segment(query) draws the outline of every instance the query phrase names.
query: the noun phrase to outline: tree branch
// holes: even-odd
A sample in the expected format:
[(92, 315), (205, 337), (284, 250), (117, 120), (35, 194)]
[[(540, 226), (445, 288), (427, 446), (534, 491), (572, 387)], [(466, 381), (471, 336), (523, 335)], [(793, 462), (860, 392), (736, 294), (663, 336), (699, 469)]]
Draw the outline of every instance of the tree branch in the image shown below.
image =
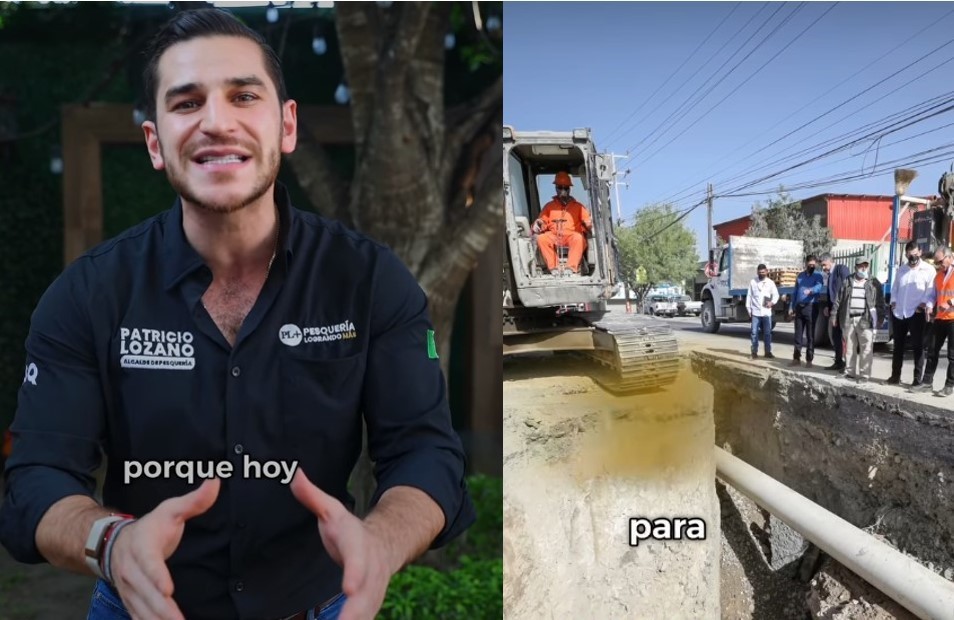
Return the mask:
[(444, 163), (440, 174), (441, 178), (448, 178), (454, 171), (454, 167), (466, 145), (472, 140), (474, 135), (486, 124), (488, 118), (495, 112), (502, 116), (502, 100), (503, 92), (502, 75), (486, 89), (470, 102), (456, 106), (447, 112), (446, 126), (452, 129), (447, 132)]
[[(450, 223), (427, 257), (419, 277), (422, 287), (427, 291), (437, 288), (442, 282), (463, 279), (473, 268), (478, 258), (500, 227), (503, 220), (503, 192), (501, 175), (490, 174), (485, 176), (485, 181), (480, 187), (472, 207), (463, 215)], [(488, 152), (485, 167), (498, 170), (502, 155), (502, 148), (493, 148)]]
[(390, 41), (381, 63), (379, 71), (384, 87), (389, 90), (403, 88), (409, 66), (416, 53), (431, 11), (432, 3), (412, 2), (404, 2), (399, 5), (400, 9), (396, 25), (390, 35)]
[(371, 126), (371, 116), (375, 107), (376, 97), (380, 95), (377, 91), (376, 73), (380, 58), (379, 47), (379, 30), (376, 26), (378, 9), (374, 3), (366, 2), (342, 3), (335, 5), (336, 17), (335, 21), (342, 61), (351, 95), (352, 121), (355, 132), (355, 143), (359, 160)]

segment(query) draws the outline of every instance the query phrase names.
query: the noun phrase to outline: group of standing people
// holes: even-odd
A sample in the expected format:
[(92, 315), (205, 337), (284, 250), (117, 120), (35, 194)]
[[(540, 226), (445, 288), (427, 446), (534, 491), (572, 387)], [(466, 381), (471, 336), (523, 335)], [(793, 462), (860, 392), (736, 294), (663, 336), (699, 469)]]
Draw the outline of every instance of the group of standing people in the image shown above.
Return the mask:
[[(825, 369), (839, 372), (847, 379), (866, 383), (871, 377), (875, 329), (883, 322), (885, 304), (883, 286), (870, 272), (870, 260), (864, 256), (856, 259), (853, 272), (847, 265), (836, 264), (828, 253), (818, 259), (811, 254), (806, 258), (804, 270), (796, 276), (795, 291), (788, 303), (788, 316), (795, 321), (795, 342), (791, 366), (801, 366), (803, 349), (806, 368), (813, 367), (815, 326), (820, 314), (831, 323), (835, 362)], [(954, 252), (948, 247), (937, 248), (933, 266), (922, 260), (918, 245), (912, 241), (905, 246), (906, 263), (901, 266), (891, 287), (890, 307), (894, 345), (891, 374), (885, 383), (900, 386), (905, 353), (910, 343), (914, 356), (914, 370), (910, 391), (915, 392), (931, 392), (941, 350), (946, 342), (954, 342)], [(751, 318), (751, 357), (757, 360), (760, 331), (764, 345), (764, 358), (773, 359), (771, 335), (773, 309), (780, 299), (776, 283), (769, 278), (766, 265), (760, 264), (748, 290), (747, 309)], [(954, 394), (954, 346), (949, 346), (947, 355), (949, 361), (945, 385), (936, 395), (941, 396)], [(822, 293), (827, 293), (827, 302), (822, 301)], [(822, 273), (816, 270), (820, 262)]]

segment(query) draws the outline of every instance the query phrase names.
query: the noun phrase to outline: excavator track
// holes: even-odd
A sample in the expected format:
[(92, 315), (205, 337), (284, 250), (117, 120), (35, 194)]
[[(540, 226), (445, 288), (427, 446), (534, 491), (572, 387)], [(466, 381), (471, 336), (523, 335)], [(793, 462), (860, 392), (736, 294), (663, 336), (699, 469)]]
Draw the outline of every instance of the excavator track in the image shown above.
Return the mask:
[(615, 393), (627, 393), (649, 391), (672, 384), (678, 375), (680, 364), (677, 341), (671, 327), (651, 319), (631, 316), (624, 319), (609, 317), (593, 322), (595, 328), (612, 336), (616, 346), (615, 351), (594, 351), (585, 353), (603, 364), (607, 372), (595, 373), (596, 380), (603, 388)]

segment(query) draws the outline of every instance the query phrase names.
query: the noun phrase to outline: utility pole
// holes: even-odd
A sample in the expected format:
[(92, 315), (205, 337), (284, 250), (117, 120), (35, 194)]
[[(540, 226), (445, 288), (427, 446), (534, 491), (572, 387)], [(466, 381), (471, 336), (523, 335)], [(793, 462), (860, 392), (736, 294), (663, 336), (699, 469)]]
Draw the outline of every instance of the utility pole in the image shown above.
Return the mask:
[(713, 187), (710, 182), (707, 186), (707, 235), (708, 253), (709, 261), (712, 261), (713, 251), (713, 225), (712, 221), (713, 205)]
[[(621, 210), (621, 206), (619, 192), (619, 185), (628, 185), (619, 181), (620, 174), (616, 167), (616, 159), (627, 159), (629, 155), (621, 155), (611, 154), (613, 161), (613, 168), (614, 166), (613, 175), (614, 181), (613, 183), (616, 197), (617, 221), (622, 221)], [(628, 170), (622, 175), (625, 176), (630, 171)]]

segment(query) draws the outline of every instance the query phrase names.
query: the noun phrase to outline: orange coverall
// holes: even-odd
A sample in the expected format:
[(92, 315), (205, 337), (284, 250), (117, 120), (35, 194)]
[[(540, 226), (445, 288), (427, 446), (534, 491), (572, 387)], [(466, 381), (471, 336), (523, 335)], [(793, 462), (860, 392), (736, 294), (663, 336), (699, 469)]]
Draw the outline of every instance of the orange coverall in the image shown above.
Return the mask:
[[(580, 262), (586, 245), (585, 232), (592, 228), (592, 222), (590, 214), (584, 206), (571, 197), (569, 201), (565, 207), (555, 196), (542, 210), (539, 219), (543, 221), (545, 232), (537, 236), (537, 243), (550, 272), (557, 267), (558, 261), (556, 247), (560, 245), (569, 247), (567, 266), (575, 273), (579, 272)], [(562, 235), (560, 227), (561, 222), (555, 221), (565, 219), (562, 223)]]

